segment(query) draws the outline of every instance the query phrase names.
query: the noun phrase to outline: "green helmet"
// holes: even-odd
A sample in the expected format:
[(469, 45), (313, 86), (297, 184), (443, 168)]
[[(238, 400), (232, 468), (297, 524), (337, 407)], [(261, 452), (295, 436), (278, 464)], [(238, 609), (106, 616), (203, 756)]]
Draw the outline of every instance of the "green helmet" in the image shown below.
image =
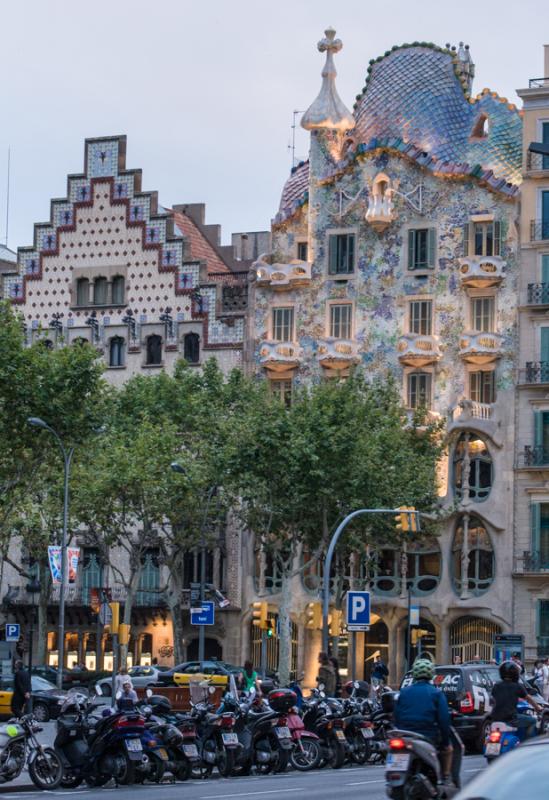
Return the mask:
[(424, 680), (431, 681), (434, 676), (434, 664), (428, 659), (422, 659), (420, 658), (415, 661), (412, 668), (412, 676), (415, 681)]

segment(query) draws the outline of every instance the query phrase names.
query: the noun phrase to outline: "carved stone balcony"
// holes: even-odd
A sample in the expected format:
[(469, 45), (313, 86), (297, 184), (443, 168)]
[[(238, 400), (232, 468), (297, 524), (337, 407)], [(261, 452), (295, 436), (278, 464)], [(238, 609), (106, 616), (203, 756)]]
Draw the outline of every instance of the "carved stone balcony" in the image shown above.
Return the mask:
[(499, 334), (486, 332), (464, 332), (460, 338), (459, 349), (460, 347), (460, 355), (465, 361), (475, 364), (485, 364), (490, 363), (500, 358), (502, 353), (502, 338)]
[(460, 278), (462, 286), (474, 288), (484, 288), (498, 285), (503, 280), (503, 271), (505, 264), (504, 260), (498, 256), (471, 256), (473, 257), (460, 258)]
[(384, 196), (380, 195), (373, 195), (370, 200), (368, 208), (365, 217), (367, 222), (378, 232), (382, 232), (386, 227), (392, 223), (396, 216), (393, 205), (390, 189)]
[(441, 354), (437, 337), (430, 335), (426, 335), (409, 333), (402, 336), (397, 345), (398, 356), (401, 363), (409, 366), (420, 367), (437, 362), (441, 358)]
[(293, 342), (281, 342), (269, 340), (264, 340), (260, 345), (259, 352), (260, 362), (263, 367), (270, 371), (277, 372), (283, 372), (297, 368), (301, 361), (302, 357), (302, 350), (300, 346)]
[(359, 361), (358, 346), (355, 341), (346, 339), (338, 339), (330, 337), (319, 341), (317, 351), (317, 355), (320, 365), (327, 369), (341, 370), (349, 367)]
[(498, 433), (498, 425), (500, 421), (497, 411), (496, 404), (478, 402), (465, 398), (449, 410), (447, 428), (448, 433), (457, 430), (465, 430), (474, 429), (490, 436), (496, 443), (500, 437)]
[(262, 256), (253, 264), (256, 271), (256, 281), (258, 286), (269, 287), (278, 291), (286, 291), (298, 287), (302, 287), (309, 286), (311, 281), (311, 263), (295, 259), (287, 263), (270, 263), (266, 260), (269, 256)]

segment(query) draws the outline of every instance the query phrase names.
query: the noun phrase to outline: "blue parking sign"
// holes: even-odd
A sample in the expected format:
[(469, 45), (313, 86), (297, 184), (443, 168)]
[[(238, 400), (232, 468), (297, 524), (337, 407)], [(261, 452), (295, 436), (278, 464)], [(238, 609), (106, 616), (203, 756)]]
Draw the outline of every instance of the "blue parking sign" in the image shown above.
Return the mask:
[(366, 591), (349, 591), (347, 594), (347, 614), (346, 622), (349, 630), (354, 630), (367, 628), (370, 624), (370, 593)]
[(20, 638), (20, 625), (13, 623), (7, 623), (5, 627), (5, 638), (6, 642), (18, 642)]

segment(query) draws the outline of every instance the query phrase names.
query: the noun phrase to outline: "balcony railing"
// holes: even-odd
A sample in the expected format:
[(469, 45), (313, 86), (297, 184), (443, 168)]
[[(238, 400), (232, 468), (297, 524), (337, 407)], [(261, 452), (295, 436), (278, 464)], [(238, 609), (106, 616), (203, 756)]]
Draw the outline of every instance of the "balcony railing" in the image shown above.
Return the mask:
[(358, 346), (355, 341), (346, 339), (338, 339), (329, 337), (318, 342), (317, 356), (320, 364), (327, 369), (340, 369), (345, 368), (359, 361)]
[(278, 263), (270, 264), (261, 257), (253, 265), (256, 270), (256, 281), (258, 286), (266, 286), (280, 291), (302, 286), (308, 286), (311, 281), (311, 263), (298, 260), (293, 260), (288, 263)]
[(501, 257), (497, 256), (472, 256), (459, 259), (460, 267), (460, 278), (462, 286), (467, 286), (473, 288), (483, 288), (497, 285), (503, 280), (503, 270), (505, 263)]
[(402, 336), (397, 345), (398, 356), (401, 363), (411, 366), (415, 366), (419, 367), (436, 362), (440, 359), (441, 355), (437, 337), (430, 335), (424, 335), (413, 333), (409, 333)]
[(523, 453), (519, 455), (519, 466), (534, 468), (544, 468), (549, 467), (549, 449), (548, 449), (542, 445), (526, 445), (524, 448)]
[(453, 421), (464, 421), (473, 418), (475, 419), (488, 420), (492, 418), (494, 411), (494, 404), (477, 402), (467, 399), (460, 401), (457, 407), (453, 408), (452, 417)]
[(513, 570), (515, 574), (541, 574), (549, 575), (549, 554), (542, 553), (534, 551), (523, 551), (522, 555), (514, 557), (514, 568)]
[(286, 342), (270, 341), (269, 340), (261, 342), (259, 352), (260, 362), (266, 369), (274, 371), (282, 371), (295, 368), (299, 365), (302, 357), (302, 349), (298, 344), (291, 342)]
[(540, 306), (543, 305), (549, 305), (549, 284), (545, 283), (532, 283), (528, 284), (527, 295), (527, 304)]
[(542, 171), (549, 170), (549, 156), (539, 153), (535, 153), (529, 150), (527, 152), (526, 166), (528, 171)]
[(484, 364), (489, 363), (497, 359), (501, 356), (502, 346), (502, 338), (499, 334), (484, 332), (467, 332), (461, 336), (459, 345), (461, 357), (470, 363), (479, 364)]
[(543, 362), (527, 362), (522, 378), (522, 382), (526, 384), (549, 384), (549, 362), (541, 361)]
[(545, 77), (541, 78), (531, 79), (529, 81), (529, 88), (549, 88), (549, 77)]
[(542, 220), (532, 220), (530, 228), (530, 237), (531, 241), (545, 241), (549, 240), (549, 220), (546, 219)]

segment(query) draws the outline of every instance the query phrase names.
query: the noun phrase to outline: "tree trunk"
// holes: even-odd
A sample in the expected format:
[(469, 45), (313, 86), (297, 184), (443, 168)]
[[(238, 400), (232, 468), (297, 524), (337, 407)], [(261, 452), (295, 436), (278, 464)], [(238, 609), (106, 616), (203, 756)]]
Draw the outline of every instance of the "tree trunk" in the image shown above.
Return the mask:
[(39, 572), (40, 592), (38, 596), (37, 621), (37, 630), (36, 663), (41, 664), (46, 664), (47, 650), (47, 612), (51, 589), (51, 576), (49, 564), (40, 563), (39, 568)]
[(279, 656), (278, 667), (280, 686), (287, 686), (290, 680), (291, 660), (291, 621), (290, 617), (291, 599), (291, 563), (282, 571), (281, 592), (281, 601), (279, 607)]
[(185, 659), (184, 655), (183, 632), (183, 625), (180, 595), (174, 595), (178, 598), (178, 602), (170, 605), (170, 612), (172, 620), (173, 632), (174, 662), (175, 665), (182, 663)]
[[(125, 624), (131, 625), (131, 617), (140, 575), (140, 570), (135, 570), (131, 577), (129, 585), (126, 585), (126, 596), (124, 604), (124, 612), (122, 622)], [(128, 644), (119, 645), (119, 667), (126, 667), (128, 654)]]

